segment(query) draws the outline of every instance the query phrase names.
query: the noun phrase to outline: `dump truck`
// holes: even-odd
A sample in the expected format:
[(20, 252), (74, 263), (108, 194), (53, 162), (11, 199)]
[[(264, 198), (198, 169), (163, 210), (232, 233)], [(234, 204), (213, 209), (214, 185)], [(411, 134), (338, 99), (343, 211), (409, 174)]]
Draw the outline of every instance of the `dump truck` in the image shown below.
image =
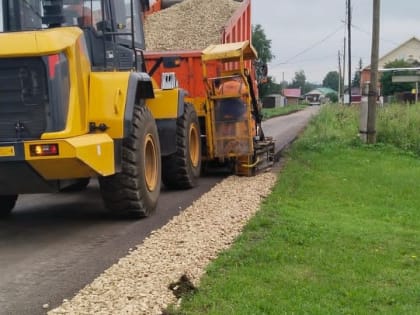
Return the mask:
[[(86, 187), (90, 178), (98, 178), (101, 194), (106, 208), (115, 214), (139, 218), (148, 216), (156, 207), (162, 183), (172, 188), (189, 188), (195, 186), (201, 169), (201, 143), (198, 117), (193, 105), (186, 101), (186, 91), (169, 82), (162, 90), (147, 73), (143, 53), (144, 49), (143, 14), (150, 6), (147, 0), (23, 0), (1, 0), (0, 27), (0, 215), (7, 215), (12, 211), (20, 194), (55, 192), (66, 190), (80, 190)], [(177, 62), (176, 58), (163, 57), (164, 64), (168, 66)]]
[[(264, 136), (261, 125), (261, 104), (258, 94), (258, 85), (265, 80), (267, 73), (267, 66), (258, 60), (256, 52), (251, 43), (251, 0), (238, 1), (226, 0), (218, 2), (226, 5), (222, 9), (218, 8), (217, 13), (231, 14), (225, 20), (212, 17), (212, 23), (216, 20), (223, 23), (208, 34), (202, 33), (203, 29), (208, 29), (205, 21), (198, 23), (188, 20), (190, 16), (183, 19), (185, 27), (179, 30), (176, 40), (170, 41), (162, 40), (145, 53), (145, 61), (150, 74), (158, 84), (165, 84), (168, 73), (172, 73), (178, 83), (188, 91), (187, 101), (193, 104), (198, 116), (200, 125), (203, 168), (204, 172), (210, 166), (227, 166), (234, 174), (250, 176), (273, 165), (274, 145), (272, 138)], [(240, 77), (245, 85), (247, 92), (245, 115), (242, 122), (231, 121), (232, 124), (241, 125), (242, 129), (236, 129), (234, 135), (227, 138), (221, 138), (221, 129), (226, 127), (227, 122), (218, 121), (215, 110), (222, 99), (214, 94), (214, 84), (234, 75)], [(176, 11), (174, 6), (166, 9), (156, 6), (146, 19), (152, 18), (154, 14), (161, 14), (163, 21), (176, 18), (175, 14), (183, 12), (182, 1), (177, 1), (181, 3)], [(168, 57), (178, 58), (177, 67), (170, 67), (158, 62), (163, 56)], [(160, 23), (157, 17), (158, 22), (153, 21), (149, 28), (155, 30), (157, 34), (166, 28), (165, 23)], [(184, 0), (188, 6), (203, 4), (201, 1)], [(213, 43), (205, 44), (209, 39), (215, 38)], [(206, 44), (202, 50), (195, 46)], [(164, 29), (155, 29), (161, 24)], [(222, 150), (221, 143), (226, 143)], [(187, 47), (182, 48), (183, 41)], [(223, 52), (219, 54), (214, 51)], [(210, 2), (206, 5), (211, 6)]]

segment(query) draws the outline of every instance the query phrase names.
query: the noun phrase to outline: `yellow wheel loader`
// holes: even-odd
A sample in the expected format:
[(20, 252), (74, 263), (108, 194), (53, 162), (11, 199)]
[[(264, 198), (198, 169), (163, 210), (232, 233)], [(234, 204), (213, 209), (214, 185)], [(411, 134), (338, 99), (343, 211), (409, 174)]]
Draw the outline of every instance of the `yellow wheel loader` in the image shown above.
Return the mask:
[[(18, 195), (84, 189), (92, 177), (97, 177), (105, 206), (116, 214), (143, 217), (149, 215), (156, 207), (162, 182), (170, 188), (189, 188), (196, 185), (201, 166), (201, 147), (198, 118), (193, 107), (184, 101), (186, 94), (169, 74), (165, 86), (156, 86), (145, 66), (143, 52), (145, 46), (142, 21), (144, 7), (148, 7), (148, 0), (1, 0), (0, 32), (0, 215), (7, 215), (14, 208)], [(176, 58), (162, 59), (161, 62), (176, 65)]]

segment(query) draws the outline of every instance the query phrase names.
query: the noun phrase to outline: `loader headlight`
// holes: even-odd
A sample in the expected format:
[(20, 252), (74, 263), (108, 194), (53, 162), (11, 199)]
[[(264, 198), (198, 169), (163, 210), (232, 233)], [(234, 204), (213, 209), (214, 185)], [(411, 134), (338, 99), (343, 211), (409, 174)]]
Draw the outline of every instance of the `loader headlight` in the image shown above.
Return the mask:
[(30, 152), (31, 156), (54, 156), (59, 155), (59, 149), (58, 144), (37, 144), (33, 145), (30, 145)]

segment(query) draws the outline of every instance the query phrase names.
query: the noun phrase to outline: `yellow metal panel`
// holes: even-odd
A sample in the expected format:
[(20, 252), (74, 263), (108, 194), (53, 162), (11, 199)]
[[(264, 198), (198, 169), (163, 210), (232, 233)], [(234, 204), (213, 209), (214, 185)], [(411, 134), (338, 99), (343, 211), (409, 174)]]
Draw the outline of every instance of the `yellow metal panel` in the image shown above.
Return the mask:
[(124, 118), (130, 72), (102, 72), (100, 73), (92, 72), (90, 76), (90, 94), (89, 105), (88, 120), (94, 122), (98, 125), (102, 123), (106, 124), (108, 127), (107, 133), (113, 138), (122, 138), (123, 136)]
[(224, 44), (212, 45), (208, 46), (203, 52), (202, 61), (215, 60), (236, 59), (242, 56), (244, 60), (253, 59), (257, 59), (257, 53), (255, 49), (249, 41), (243, 41), (245, 42), (228, 43)]
[(14, 146), (6, 146), (4, 147), (0, 147), (0, 157), (11, 157), (15, 156), (15, 151)]
[(76, 39), (81, 36), (82, 32), (79, 28), (73, 27), (67, 27), (65, 28), (56, 28), (37, 31), (2, 33), (0, 35), (0, 56), (3, 57), (31, 56), (51, 54), (62, 51), (68, 47), (74, 45)]
[(151, 111), (154, 118), (157, 119), (166, 119), (177, 118), (178, 114), (179, 90), (175, 89), (166, 90), (156, 89), (154, 92), (156, 98), (146, 100), (146, 104)]
[[(24, 143), (25, 157), (32, 167), (46, 179), (66, 179), (77, 178), (85, 176), (99, 175), (106, 176), (115, 174), (114, 147), (113, 140), (106, 134), (89, 134), (83, 136), (53, 141), (29, 141)], [(59, 156), (53, 156), (35, 157), (30, 155), (30, 145), (37, 144), (51, 144), (56, 142), (59, 147)]]
[(88, 120), (87, 116), (89, 96), (88, 88), (90, 71), (91, 67), (85, 44), (83, 37), (81, 37), (71, 46), (70, 46), (64, 51), (68, 59), (69, 63), (70, 86), (69, 105), (66, 126), (64, 130), (58, 132), (44, 133), (41, 138), (46, 140), (51, 139), (68, 138), (88, 133)]
[(44, 179), (49, 180), (72, 179), (79, 178), (94, 177), (98, 174), (95, 172), (85, 164), (79, 160), (75, 159), (65, 158), (63, 159), (41, 160), (31, 160), (29, 163)]
[(84, 134), (88, 131), (87, 111), (88, 105), (88, 84), (90, 69), (90, 63), (82, 31), (76, 27), (62, 27), (50, 29), (15, 33), (4, 33), (0, 34), (0, 56), (5, 57), (44, 56), (59, 53), (64, 53), (68, 59), (69, 67), (70, 86), (69, 105), (65, 130), (59, 132), (45, 133), (40, 137), (43, 139), (50, 139), (65, 138), (77, 136)]
[(85, 163), (91, 168), (96, 171), (99, 175), (106, 176), (113, 174), (115, 172), (114, 149), (114, 144), (112, 139), (106, 134), (91, 134), (66, 140), (76, 151), (76, 157)]
[(206, 98), (204, 97), (197, 97), (193, 98), (187, 97), (185, 99), (186, 102), (191, 103), (194, 107), (198, 117), (205, 117), (207, 113), (206, 110)]

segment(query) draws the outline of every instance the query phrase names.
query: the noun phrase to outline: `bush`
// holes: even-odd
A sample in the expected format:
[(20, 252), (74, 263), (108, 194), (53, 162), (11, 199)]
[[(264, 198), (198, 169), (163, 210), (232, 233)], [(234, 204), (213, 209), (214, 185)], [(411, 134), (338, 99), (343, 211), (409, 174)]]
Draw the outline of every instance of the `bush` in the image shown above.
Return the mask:
[(336, 93), (330, 92), (332, 93), (329, 93), (325, 96), (331, 101), (329, 102), (336, 103), (338, 102), (338, 97)]
[(377, 141), (380, 143), (391, 144), (404, 150), (412, 152), (420, 156), (420, 135), (419, 131), (420, 121), (420, 104), (409, 105), (392, 104), (378, 110), (377, 121)]
[[(363, 145), (358, 136), (360, 114), (359, 107), (353, 106), (349, 107), (335, 104), (322, 107), (317, 117), (313, 119), (308, 126), (304, 136), (296, 144), (307, 149), (316, 150), (339, 146), (358, 146)], [(403, 150), (410, 152), (420, 156), (420, 135), (419, 131), (420, 121), (420, 104), (412, 105), (403, 105), (393, 104), (382, 108), (378, 108), (376, 125), (377, 135), (377, 145), (391, 145)]]
[(358, 128), (358, 110), (354, 107), (350, 107), (334, 104), (327, 104), (321, 108), (319, 114), (312, 120), (308, 126), (304, 137), (300, 138), (296, 145), (298, 146), (302, 146), (308, 149), (315, 150), (327, 148), (333, 146), (344, 146), (353, 145), (356, 143), (360, 143), (357, 132)]

